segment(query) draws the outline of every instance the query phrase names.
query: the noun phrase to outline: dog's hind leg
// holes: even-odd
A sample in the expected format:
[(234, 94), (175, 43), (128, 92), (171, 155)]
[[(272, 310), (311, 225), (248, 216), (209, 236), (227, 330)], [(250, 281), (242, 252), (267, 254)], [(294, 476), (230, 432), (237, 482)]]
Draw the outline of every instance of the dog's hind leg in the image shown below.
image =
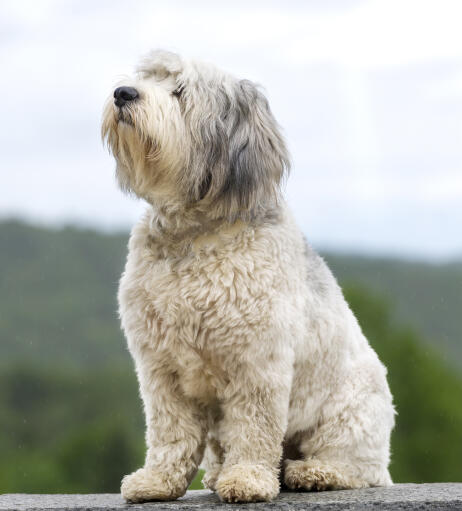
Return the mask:
[(203, 466), (206, 471), (202, 481), (205, 487), (213, 491), (216, 489), (216, 483), (221, 471), (224, 458), (224, 450), (215, 437), (210, 436), (208, 437), (204, 455)]
[[(320, 453), (316, 456), (305, 456), (298, 460), (285, 459), (283, 463), (283, 485), (289, 489), (296, 490), (316, 491), (360, 488), (374, 486), (387, 486), (392, 484), (386, 465), (373, 459), (363, 459), (356, 455), (350, 450), (346, 450), (337, 454), (333, 451)], [(347, 452), (350, 456), (345, 456)]]
[(314, 430), (298, 433), (296, 437), (299, 456), (295, 459), (285, 459), (283, 466), (283, 484), (290, 489), (313, 490), (318, 491), (368, 487), (373, 486), (389, 486), (392, 482), (387, 468), (389, 459), (389, 435), (394, 422), (392, 406), (385, 402), (383, 396), (373, 394), (362, 400), (356, 400), (354, 406), (345, 406), (340, 413), (321, 422)]
[(346, 489), (367, 487), (370, 486), (366, 481), (359, 476), (355, 477), (353, 473), (354, 471), (352, 466), (336, 460), (322, 460), (315, 458), (301, 460), (284, 460), (284, 484), (287, 488), (295, 490), (317, 491)]

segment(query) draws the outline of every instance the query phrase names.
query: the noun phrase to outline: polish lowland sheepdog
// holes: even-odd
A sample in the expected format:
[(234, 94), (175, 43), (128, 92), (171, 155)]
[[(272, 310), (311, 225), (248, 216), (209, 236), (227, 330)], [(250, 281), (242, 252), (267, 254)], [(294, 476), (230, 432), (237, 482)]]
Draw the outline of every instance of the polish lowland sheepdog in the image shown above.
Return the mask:
[(115, 158), (117, 178), (121, 188), (145, 200), (149, 206), (143, 219), (132, 229), (127, 260), (118, 295), (122, 326), (135, 364), (145, 411), (147, 452), (144, 467), (123, 478), (121, 490), (124, 499), (134, 502), (176, 499), (184, 494), (200, 465), (206, 469), (204, 484), (227, 502), (269, 501), (277, 496), (281, 488), (315, 490), (358, 488), (392, 484), (388, 470), (390, 433), (394, 423), (394, 410), (384, 367), (368, 343), (325, 262), (308, 246), (280, 194), (280, 184), (290, 166), (286, 145), (264, 95), (254, 83), (234, 77), (208, 64), (184, 60), (174, 53), (154, 51), (141, 63), (134, 78), (125, 80), (112, 92), (103, 113), (102, 134)]

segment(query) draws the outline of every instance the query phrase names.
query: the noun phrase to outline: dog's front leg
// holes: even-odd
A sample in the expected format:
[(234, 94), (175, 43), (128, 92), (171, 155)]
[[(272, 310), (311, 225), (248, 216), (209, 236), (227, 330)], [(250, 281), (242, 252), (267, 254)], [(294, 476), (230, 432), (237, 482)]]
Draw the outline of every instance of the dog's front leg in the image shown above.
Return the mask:
[(270, 501), (279, 494), (279, 466), (282, 453), (282, 440), (286, 429), (291, 376), (291, 371), (286, 363), (276, 364), (273, 360), (269, 367), (241, 365), (236, 379), (227, 390), (228, 397), (222, 404), (224, 413), (219, 430), (220, 440), (225, 448), (225, 460), (216, 485), (216, 491), (223, 501), (234, 502)]
[(152, 358), (144, 352), (142, 357), (135, 357), (138, 377), (145, 410), (147, 430), (146, 435), (147, 453), (144, 467), (123, 478), (121, 489), (122, 496), (127, 500), (133, 502), (140, 502), (152, 500), (173, 500), (183, 495), (193, 478), (202, 459), (205, 443), (205, 414), (195, 402), (185, 397), (180, 391), (176, 375), (168, 369), (169, 363), (157, 356)]

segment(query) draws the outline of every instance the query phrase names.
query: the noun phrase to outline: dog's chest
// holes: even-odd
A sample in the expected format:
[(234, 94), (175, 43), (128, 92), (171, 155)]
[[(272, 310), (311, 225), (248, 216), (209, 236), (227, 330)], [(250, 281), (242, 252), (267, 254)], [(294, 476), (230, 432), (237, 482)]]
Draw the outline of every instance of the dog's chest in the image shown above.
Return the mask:
[(159, 345), (170, 353), (172, 362), (179, 377), (179, 382), (185, 394), (205, 402), (213, 401), (226, 384), (226, 373), (221, 364), (223, 350), (221, 333), (229, 329), (228, 324), (232, 316), (230, 310), (238, 295), (233, 288), (234, 269), (224, 260), (212, 262), (206, 258), (167, 264), (161, 263), (152, 267), (152, 278), (154, 293), (151, 297), (153, 310), (161, 326), (152, 342)]
[(168, 356), (172, 369), (179, 377), (179, 381), (186, 395), (208, 402), (214, 400), (226, 383), (226, 353), (230, 348), (229, 335), (233, 333), (233, 350), (242, 337), (239, 333), (243, 326), (248, 327), (249, 323), (258, 319), (253, 305), (257, 299), (260, 303), (263, 295), (258, 289), (250, 289), (255, 272), (252, 258), (248, 257), (207, 254), (199, 256), (160, 258), (147, 257), (145, 252), (134, 261), (135, 254), (130, 258), (120, 285), (119, 299), (122, 317), (133, 317), (137, 328), (142, 324), (148, 335), (131, 342), (142, 342)]
[(174, 364), (179, 383), (185, 395), (198, 400), (205, 404), (209, 404), (215, 402), (222, 394), (228, 382), (227, 374), (220, 365), (214, 362), (206, 352), (198, 352), (185, 346), (180, 346)]
[(211, 341), (211, 332), (220, 326), (227, 319), (223, 314), (230, 304), (235, 303), (237, 293), (234, 285), (235, 269), (233, 263), (224, 259), (219, 260), (187, 258), (181, 259), (160, 260), (151, 265), (148, 271), (148, 287), (143, 283), (149, 308), (165, 328), (163, 335), (175, 334), (176, 339), (184, 346), (203, 350)]

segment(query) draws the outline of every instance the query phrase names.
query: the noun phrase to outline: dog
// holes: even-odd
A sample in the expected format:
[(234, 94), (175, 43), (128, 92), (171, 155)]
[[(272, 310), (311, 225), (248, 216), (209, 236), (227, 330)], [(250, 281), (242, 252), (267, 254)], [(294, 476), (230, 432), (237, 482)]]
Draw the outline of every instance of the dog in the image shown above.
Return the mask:
[(307, 244), (282, 197), (281, 186), (289, 170), (289, 155), (278, 125), (260, 88), (248, 80), (240, 80), (208, 64), (186, 60), (173, 52), (154, 51), (142, 61), (134, 78), (123, 80), (108, 98), (103, 114), (102, 135), (116, 161), (116, 176), (121, 188), (148, 202), (147, 212), (131, 232), (128, 255), (118, 294), (121, 322), (136, 369), (146, 420), (147, 453), (144, 467), (123, 478), (120, 492), (127, 501), (173, 500), (183, 495), (201, 465), (206, 471), (203, 482), (225, 502), (272, 501), (281, 488), (303, 490), (349, 489), (392, 484), (388, 469), (391, 433), (395, 414), (384, 367), (363, 334), (338, 285), (322, 258)]

